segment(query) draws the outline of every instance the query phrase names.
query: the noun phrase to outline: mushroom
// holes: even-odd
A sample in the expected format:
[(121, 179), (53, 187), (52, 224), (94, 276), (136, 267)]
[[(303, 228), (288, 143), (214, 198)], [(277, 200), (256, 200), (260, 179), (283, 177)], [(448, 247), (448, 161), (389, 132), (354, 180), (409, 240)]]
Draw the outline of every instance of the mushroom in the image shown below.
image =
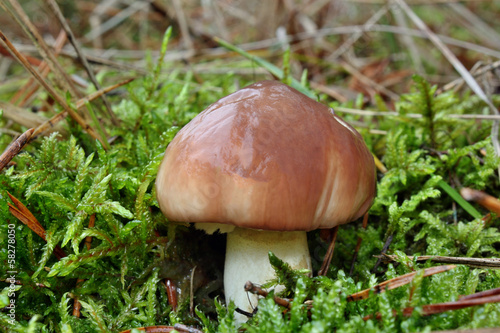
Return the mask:
[(376, 184), (374, 160), (359, 133), (335, 114), (332, 109), (277, 81), (263, 81), (251, 85), (223, 98), (211, 105), (180, 130), (166, 150), (156, 181), (158, 204), (168, 220), (193, 222), (208, 232), (228, 232), (224, 276), (225, 301), (233, 300), (240, 309), (253, 312), (244, 288), (245, 282), (263, 283), (275, 276), (268, 260), (269, 250), (296, 269), (311, 269), (311, 265), (306, 236), (306, 231), (322, 228), (332, 228), (359, 218), (368, 210), (374, 197)]

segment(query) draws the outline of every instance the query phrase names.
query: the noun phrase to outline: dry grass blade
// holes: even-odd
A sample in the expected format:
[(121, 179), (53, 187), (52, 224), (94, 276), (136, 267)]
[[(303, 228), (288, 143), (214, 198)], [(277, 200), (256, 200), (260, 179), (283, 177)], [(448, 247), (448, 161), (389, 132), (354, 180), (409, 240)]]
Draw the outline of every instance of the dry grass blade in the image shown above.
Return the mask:
[[(476, 77), (480, 76), (488, 72), (496, 69), (500, 67), (500, 60), (484, 66), (476, 70), (472, 75)], [(438, 89), (436, 93), (439, 94), (445, 91), (453, 89), (457, 86), (462, 84), (465, 80), (463, 78), (459, 78), (443, 86), (442, 88)]]
[(500, 37), (497, 32), (488, 25), (475, 14), (462, 4), (458, 3), (450, 3), (446, 6), (452, 9), (457, 15), (448, 15), (451, 19), (455, 18), (459, 20), (464, 20), (465, 25), (466, 29), (474, 34), (478, 39), (494, 48), (499, 49), (500, 47)]
[(183, 9), (182, 4), (180, 0), (173, 0), (172, 3), (175, 10), (176, 15), (178, 24), (179, 24), (181, 34), (184, 45), (187, 49), (193, 52), (194, 52), (194, 45), (190, 35), (187, 19)]
[[(385, 292), (385, 291), (394, 289), (410, 283), (418, 272), (412, 272), (383, 282), (373, 287), (348, 296), (346, 301), (356, 301), (368, 298), (371, 292), (377, 294)], [(436, 274), (448, 271), (456, 267), (455, 265), (446, 265), (442, 266), (438, 266), (429, 268), (424, 270), (423, 277), (425, 277)]]
[[(335, 111), (341, 113), (359, 115), (363, 116), (386, 117), (402, 117), (414, 119), (419, 119), (423, 118), (422, 114), (409, 113), (402, 115), (397, 112), (393, 111), (384, 111), (362, 110), (349, 108), (336, 106)], [(491, 115), (469, 114), (450, 114), (443, 117), (448, 118), (469, 119), (482, 120), (487, 120), (489, 121), (500, 120), (500, 115)]]
[[(40, 86), (38, 85), (33, 77), (31, 77), (22, 89), (18, 90), (15, 95), (10, 99), (11, 103), (16, 104), (22, 106), (27, 105), (31, 102)], [(55, 55), (59, 54), (64, 46), (67, 40), (67, 36), (65, 32), (61, 30), (61, 31), (54, 44), (54, 51)], [(49, 74), (50, 69), (45, 61), (40, 64), (38, 69), (43, 77), (45, 77)], [(24, 95), (24, 97), (20, 102), (20, 100)]]
[(2, 6), (5, 10), (9, 12), (22, 28), (37, 48), (40, 54), (48, 65), (54, 75), (55, 81), (59, 88), (64, 91), (68, 90), (72, 96), (78, 96), (79, 94), (68, 74), (66, 73), (58, 62), (52, 50), (46, 43), (43, 37), (38, 30), (33, 24), (17, 0), (8, 0), (8, 1), (12, 8), (3, 3)]
[[(421, 58), (419, 50), (412, 37), (408, 35), (402, 34), (398, 36), (402, 44), (408, 49), (408, 53), (417, 72), (418, 73), (425, 73)], [(396, 6), (392, 6), (391, 9), (392, 14), (398, 26), (405, 28), (408, 28), (406, 19), (400, 9)]]
[(365, 85), (374, 89), (378, 92), (386, 95), (394, 101), (399, 101), (399, 95), (381, 85), (373, 80), (362, 73), (356, 68), (351, 64), (346, 61), (340, 61), (339, 64), (349, 73), (355, 78)]
[[(100, 90), (101, 87), (96, 78), (93, 71), (90, 66), (73, 33), (71, 29), (67, 23), (58, 5), (55, 0), (45, 0), (45, 2), (52, 11), (59, 21), (62, 27), (68, 36), (69, 40), (73, 46), (80, 60), (96, 89)], [(104, 95), (100, 95), (101, 99), (102, 99), (114, 126), (118, 125), (118, 121), (112, 110), (109, 102)]]
[[(42, 63), (42, 61), (36, 58), (32, 57), (28, 55), (24, 55), (24, 56), (29, 63), (35, 66), (40, 66)], [(7, 49), (2, 45), (0, 45), (0, 55), (8, 57), (13, 58), (15, 59)]]
[(6, 165), (18, 154), (29, 141), (35, 129), (31, 128), (24, 133), (20, 136), (4, 151), (0, 157), (0, 173)]
[(349, 99), (336, 90), (332, 88), (322, 84), (312, 81), (310, 81), (310, 86), (314, 89), (321, 92), (326, 94), (333, 98), (342, 103), (349, 101)]
[[(46, 233), (43, 227), (36, 218), (22, 202), (8, 192), (7, 193), (14, 205), (8, 202), (9, 212), (17, 218), (24, 224), (30, 228), (34, 232), (46, 241)], [(65, 257), (66, 255), (62, 249), (57, 245), (54, 250), (54, 255), (59, 259)]]
[[(414, 260), (419, 261), (431, 261), (435, 263), (457, 264), (466, 265), (471, 267), (480, 268), (496, 269), (500, 269), (500, 258), (476, 258), (458, 257), (436, 256), (419, 256), (415, 257), (411, 256), (408, 256), (408, 259), (412, 261)], [(396, 256), (392, 255), (386, 255), (382, 256), (376, 256), (384, 260), (391, 261), (397, 261)]]
[[(108, 31), (112, 29), (131, 16), (135, 13), (141, 10), (150, 5), (149, 1), (132, 1), (128, 7), (121, 11), (110, 19), (102, 24), (98, 25), (95, 29), (93, 29), (83, 37), (88, 41), (94, 40)], [(103, 4), (107, 4), (104, 1)]]
[(76, 102), (76, 108), (79, 109), (83, 107), (88, 102), (90, 102), (96, 99), (113, 90), (129, 83), (134, 80), (136, 79), (134, 78), (130, 78), (110, 86), (101, 89), (81, 99)]
[(486, 193), (481, 191), (468, 188), (461, 188), (460, 193), (465, 200), (477, 202), (477, 203), (500, 216), (500, 200)]
[[(129, 79), (125, 80), (116, 84), (109, 86), (93, 93), (87, 96), (76, 102), (76, 108), (79, 109), (85, 106), (86, 103), (92, 101), (100, 96), (109, 92), (130, 82), (134, 80), (134, 77)], [(54, 127), (55, 126), (66, 117), (68, 113), (66, 111), (59, 113), (36, 128), (32, 138), (34, 139), (42, 133)]]
[[(36, 128), (41, 125), (48, 121), (48, 118), (32, 112), (7, 102), (0, 101), (0, 107), (3, 111), (3, 116), (7, 119), (11, 120), (16, 123), (29, 128)], [(62, 133), (66, 133), (66, 130), (60, 126), (56, 126), (51, 129), (51, 132), (56, 131)]]
[(8, 39), (0, 29), (0, 39), (4, 45), (24, 68), (30, 73), (63, 108), (85, 131), (95, 139), (99, 140), (103, 145), (105, 147), (107, 147), (107, 142), (102, 138), (100, 138), (90, 125), (88, 125), (85, 121), (80, 115), (70, 108), (64, 99), (57, 92), (52, 86), (48, 84), (35, 68), (33, 68), (25, 58), (14, 46)]
[[(418, 28), (426, 34), (431, 42), (435, 45), (463, 78), (468, 85), (473, 91), (476, 94), (487, 104), (493, 114), (497, 115), (500, 113), (473, 77), (465, 67), (444, 43), (440, 40), (438, 36), (431, 31), (427, 26), (411, 9), (405, 2), (404, 0), (393, 0), (402, 8)], [(496, 121), (493, 123), (491, 135), (493, 145), (497, 156), (500, 156), (500, 144), (498, 140), (499, 128), (500, 121)], [(498, 171), (500, 176), (500, 165)]]
[(353, 35), (350, 36), (348, 40), (345, 41), (342, 45), (337, 48), (333, 54), (328, 57), (328, 61), (334, 61), (343, 54), (362, 36), (364, 32), (368, 30), (387, 13), (389, 9), (389, 5), (385, 5), (380, 9), (371, 17), (367, 20), (362, 29), (355, 31)]

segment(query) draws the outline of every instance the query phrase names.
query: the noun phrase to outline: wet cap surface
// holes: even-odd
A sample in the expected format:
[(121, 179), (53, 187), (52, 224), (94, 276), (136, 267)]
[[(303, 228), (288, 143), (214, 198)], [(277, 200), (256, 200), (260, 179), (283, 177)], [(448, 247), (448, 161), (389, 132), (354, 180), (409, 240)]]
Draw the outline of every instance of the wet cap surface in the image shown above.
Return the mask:
[(176, 221), (226, 223), (246, 228), (273, 230), (311, 230), (319, 228), (328, 228), (348, 222), (361, 216), (369, 207), (375, 193), (375, 168), (373, 159), (361, 137), (353, 128), (331, 112), (328, 107), (311, 99), (288, 86), (276, 81), (263, 81), (249, 86), (219, 100), (197, 116), (178, 133), (168, 147), (156, 181), (158, 201), (163, 212), (170, 219)]

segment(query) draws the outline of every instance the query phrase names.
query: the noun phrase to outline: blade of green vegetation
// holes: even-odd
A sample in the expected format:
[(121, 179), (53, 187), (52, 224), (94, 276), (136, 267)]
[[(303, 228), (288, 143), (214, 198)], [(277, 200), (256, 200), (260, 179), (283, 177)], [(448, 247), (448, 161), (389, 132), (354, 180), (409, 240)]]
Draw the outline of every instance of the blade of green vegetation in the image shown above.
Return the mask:
[[(215, 42), (227, 49), (231, 51), (235, 52), (248, 59), (255, 62), (260, 66), (268, 71), (273, 75), (282, 80), (285, 78), (285, 74), (282, 69), (281, 69), (261, 58), (253, 55), (236, 46), (229, 43), (219, 38), (214, 37)], [(299, 91), (309, 97), (316, 100), (317, 96), (311, 91), (305, 87), (297, 80), (292, 78), (290, 86)]]
[(482, 214), (478, 211), (469, 203), (464, 199), (463, 199), (459, 193), (448, 184), (442, 180), (441, 179), (438, 183), (439, 187), (443, 190), (453, 199), (467, 212), (473, 217), (476, 218), (482, 218)]

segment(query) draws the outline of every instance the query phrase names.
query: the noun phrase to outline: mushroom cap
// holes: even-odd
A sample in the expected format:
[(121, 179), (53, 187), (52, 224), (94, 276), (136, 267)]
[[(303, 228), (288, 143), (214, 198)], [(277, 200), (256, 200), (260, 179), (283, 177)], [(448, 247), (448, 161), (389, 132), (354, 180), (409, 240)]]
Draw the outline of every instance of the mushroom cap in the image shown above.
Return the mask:
[(307, 231), (320, 228), (329, 228), (357, 219), (369, 209), (375, 194), (376, 183), (374, 159), (359, 133), (333, 113), (332, 109), (309, 98), (291, 87), (276, 81), (263, 81), (251, 85), (221, 99), (210, 106), (179, 131), (166, 150), (156, 181), (157, 197), (161, 209), (167, 218), (173, 221), (223, 223), (245, 228), (282, 231), (289, 230), (302, 230)]

